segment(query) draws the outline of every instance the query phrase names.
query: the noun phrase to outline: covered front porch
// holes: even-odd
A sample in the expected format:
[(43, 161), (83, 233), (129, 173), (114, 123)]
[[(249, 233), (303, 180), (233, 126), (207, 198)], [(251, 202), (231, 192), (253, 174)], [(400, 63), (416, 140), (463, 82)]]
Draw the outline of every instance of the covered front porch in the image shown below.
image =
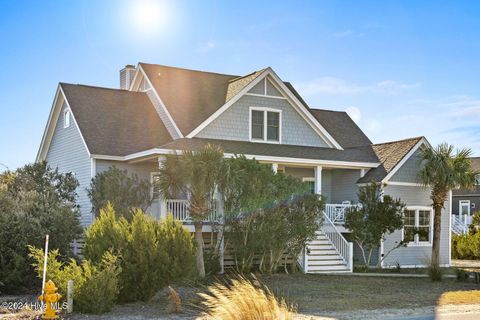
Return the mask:
[[(316, 165), (297, 163), (285, 163), (260, 161), (270, 165), (275, 173), (281, 173), (298, 178), (310, 185), (309, 191), (316, 194), (322, 195), (326, 200), (325, 213), (331, 222), (336, 225), (340, 232), (347, 232), (343, 226), (345, 214), (348, 208), (357, 205), (357, 195), (358, 187), (356, 181), (366, 173), (366, 168), (362, 168), (333, 165)], [(184, 197), (180, 197), (175, 199), (161, 199), (159, 196), (153, 203), (150, 211), (152, 215), (159, 219), (165, 218), (168, 214), (172, 214), (175, 219), (184, 223), (187, 228), (193, 224), (189, 214), (188, 200)], [(212, 213), (205, 221), (205, 231), (210, 231), (212, 225), (221, 223), (223, 212), (219, 196), (212, 205)], [(157, 174), (156, 172), (151, 172), (151, 178), (153, 182)], [(161, 156), (158, 161), (162, 161)]]

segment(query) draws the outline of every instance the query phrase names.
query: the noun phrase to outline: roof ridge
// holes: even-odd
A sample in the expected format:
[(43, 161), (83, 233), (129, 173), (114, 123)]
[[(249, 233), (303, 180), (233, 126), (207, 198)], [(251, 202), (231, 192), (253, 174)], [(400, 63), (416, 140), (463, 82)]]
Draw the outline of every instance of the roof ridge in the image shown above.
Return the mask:
[(143, 94), (144, 94), (144, 92), (136, 91), (132, 91), (124, 89), (107, 87), (98, 86), (83, 84), (76, 83), (78, 84), (63, 82), (59, 82), (59, 86), (60, 85), (79, 86), (84, 87), (95, 89), (108, 90), (120, 92), (140, 93)]
[(314, 110), (330, 112), (342, 113), (346, 113), (349, 114), (345, 111), (341, 111), (337, 110), (326, 109), (314, 108), (309, 107), (310, 110)]
[(375, 146), (391, 144), (407, 141), (412, 140), (421, 140), (422, 138), (426, 138), (423, 136), (418, 136), (416, 137), (408, 138), (397, 140), (385, 142), (373, 144), (373, 146)]
[(243, 76), (240, 76), (236, 78), (232, 79), (227, 82), (232, 83), (234, 82), (242, 79), (253, 75), (257, 73), (261, 73), (267, 69), (268, 68), (262, 68), (264, 69), (257, 70)]
[(159, 64), (150, 63), (142, 62), (138, 62), (139, 65), (147, 65), (156, 66), (165, 67), (173, 69), (188, 71), (202, 73), (206, 73), (224, 76), (235, 77), (239, 77), (238, 75), (228, 74), (216, 72), (199, 70), (192, 69), (179, 67), (165, 65)]

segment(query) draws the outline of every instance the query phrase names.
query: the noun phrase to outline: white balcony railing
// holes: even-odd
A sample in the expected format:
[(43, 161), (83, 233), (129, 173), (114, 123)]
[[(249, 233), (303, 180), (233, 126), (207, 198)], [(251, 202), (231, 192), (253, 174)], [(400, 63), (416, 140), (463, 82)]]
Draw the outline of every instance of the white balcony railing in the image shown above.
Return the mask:
[(349, 208), (357, 206), (358, 205), (346, 204), (348, 203), (344, 203), (340, 204), (326, 204), (325, 207), (325, 212), (329, 219), (332, 223), (341, 224), (345, 222), (345, 215)]
[[(191, 222), (192, 220), (189, 213), (189, 204), (188, 200), (180, 199), (165, 199), (165, 214), (172, 214), (175, 219), (184, 222)], [(213, 204), (212, 212), (206, 220), (204, 221), (211, 222), (219, 221), (220, 217), (217, 208), (217, 204), (215, 201)]]

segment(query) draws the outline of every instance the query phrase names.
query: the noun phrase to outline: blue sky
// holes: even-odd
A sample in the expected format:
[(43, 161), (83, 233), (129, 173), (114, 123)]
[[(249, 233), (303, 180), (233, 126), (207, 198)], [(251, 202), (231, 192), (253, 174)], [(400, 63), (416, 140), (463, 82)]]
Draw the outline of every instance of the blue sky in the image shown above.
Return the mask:
[(140, 61), (241, 75), (270, 65), (283, 80), (292, 82), (312, 107), (348, 111), (374, 143), (424, 134), (434, 144), (446, 141), (458, 147), (469, 147), (480, 156), (480, 96), (478, 79), (480, 74), (480, 3), (472, 1), (305, 1), (155, 1), (153, 6), (146, 0), (92, 1), (26, 1), (3, 0), (0, 4), (0, 162), (13, 169), (26, 163), (34, 161), (58, 82), (80, 83), (118, 88), (118, 71), (122, 66)]

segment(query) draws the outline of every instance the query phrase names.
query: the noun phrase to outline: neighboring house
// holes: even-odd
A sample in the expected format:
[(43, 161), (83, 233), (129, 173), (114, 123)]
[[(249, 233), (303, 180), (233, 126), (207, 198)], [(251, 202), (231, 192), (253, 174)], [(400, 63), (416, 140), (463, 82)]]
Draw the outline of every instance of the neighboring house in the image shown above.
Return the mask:
[[(343, 226), (345, 209), (356, 203), (358, 187), (374, 181), (385, 183), (384, 193), (403, 200), (407, 205), (405, 228), (388, 236), (378, 249), (377, 261), (406, 236), (411, 238), (408, 245), (392, 252), (382, 263), (383, 267), (423, 265), (431, 251), (433, 214), (428, 190), (416, 183), (419, 149), (429, 147), (428, 141), (422, 137), (374, 145), (345, 112), (314, 109), (309, 107), (290, 83), (282, 81), (270, 67), (242, 76), (196, 71), (151, 64), (140, 63), (136, 66), (126, 66), (120, 73), (121, 89), (115, 89), (60, 83), (55, 98), (36, 161), (46, 160), (63, 172), (74, 172), (80, 184), (78, 190), (82, 224), (86, 226), (92, 223), (93, 217), (86, 189), (94, 175), (113, 166), (135, 173), (141, 178), (153, 181), (158, 174), (158, 166), (165, 156), (185, 149), (196, 150), (208, 144), (214, 144), (223, 148), (226, 158), (238, 153), (271, 165), (274, 171), (301, 178), (311, 184), (311, 191), (326, 196), (325, 222), (316, 239), (309, 244), (298, 261), (304, 272), (351, 272), (354, 258), (359, 250), (344, 238), (349, 233)], [(180, 199), (157, 199), (149, 210), (154, 217), (161, 218), (170, 212), (192, 230), (186, 200)], [(450, 265), (450, 200), (442, 211), (441, 265)], [(410, 236), (414, 228), (425, 229), (426, 236)], [(204, 232), (211, 232), (211, 225), (206, 222)]]
[[(459, 233), (465, 233), (468, 229), (468, 227), (471, 222), (471, 218), (474, 213), (480, 210), (480, 174), (476, 174), (476, 181), (475, 186), (472, 190), (464, 189), (453, 190), (452, 195), (452, 231)], [(474, 170), (480, 172), (480, 157), (471, 157), (472, 166)]]

